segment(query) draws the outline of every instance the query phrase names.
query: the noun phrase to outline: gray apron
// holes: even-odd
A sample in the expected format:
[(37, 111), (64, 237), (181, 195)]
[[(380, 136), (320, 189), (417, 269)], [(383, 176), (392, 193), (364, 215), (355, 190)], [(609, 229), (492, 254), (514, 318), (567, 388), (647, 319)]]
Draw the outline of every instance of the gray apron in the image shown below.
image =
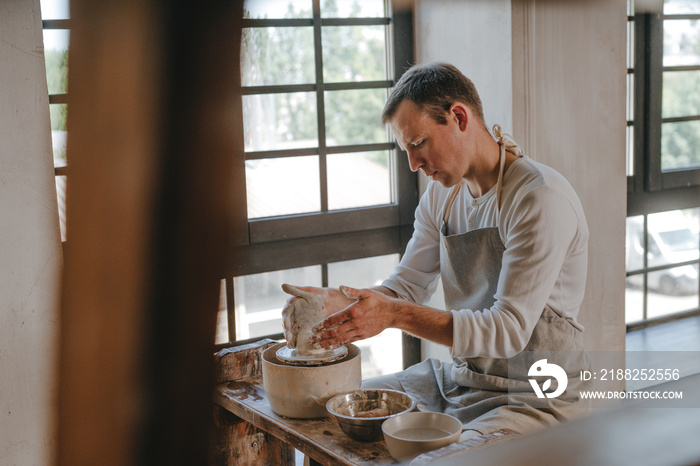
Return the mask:
[[(582, 358), (583, 348), (582, 332), (549, 308), (545, 307), (523, 352), (508, 359), (482, 358), (454, 358), (451, 364), (432, 359), (426, 360), (398, 374), (398, 378), (405, 390), (417, 398), (421, 410), (448, 413), (460, 419), (465, 430), (473, 430), (481, 434), (507, 428), (523, 433), (554, 423), (581, 413), (576, 389), (580, 370), (586, 367)], [(477, 311), (490, 308), (494, 304), (504, 249), (497, 226), (474, 230), (461, 234), (450, 234), (447, 229), (450, 208), (461, 187), (461, 182), (450, 193), (443, 216), (440, 249), (440, 269), (447, 309), (471, 309)], [(567, 393), (577, 394), (551, 399), (538, 399), (528, 380), (528, 369), (539, 358), (546, 357), (551, 351), (577, 360), (563, 364), (569, 378)], [(499, 225), (502, 185), (506, 150), (520, 156), (520, 147), (507, 135), (501, 136), (499, 127), (493, 127), (500, 146), (500, 167), (496, 190), (498, 215), (496, 225)]]

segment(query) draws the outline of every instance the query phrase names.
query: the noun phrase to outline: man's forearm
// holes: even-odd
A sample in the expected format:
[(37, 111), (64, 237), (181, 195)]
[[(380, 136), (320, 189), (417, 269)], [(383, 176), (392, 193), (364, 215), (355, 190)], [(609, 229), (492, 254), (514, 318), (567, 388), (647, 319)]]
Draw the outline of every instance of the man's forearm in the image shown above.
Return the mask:
[(404, 301), (401, 301), (396, 314), (394, 326), (414, 336), (435, 342), (446, 346), (451, 347), (453, 343), (453, 322), (452, 313)]
[[(417, 337), (426, 339), (446, 346), (451, 347), (453, 340), (453, 330), (452, 313), (439, 310), (401, 300), (399, 300), (395, 314), (395, 322), (394, 327), (402, 330)], [(397, 294), (392, 290), (384, 286), (373, 287), (373, 290), (398, 300)]]

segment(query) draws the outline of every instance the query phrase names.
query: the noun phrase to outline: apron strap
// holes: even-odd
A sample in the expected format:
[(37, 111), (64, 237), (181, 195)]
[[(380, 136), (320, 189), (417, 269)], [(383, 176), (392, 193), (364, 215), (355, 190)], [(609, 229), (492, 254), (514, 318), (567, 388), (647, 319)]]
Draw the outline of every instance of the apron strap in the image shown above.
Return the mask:
[(493, 133), (499, 145), (500, 151), (499, 171), (497, 185), (497, 205), (498, 211), (500, 214), (501, 202), (501, 198), (503, 179), (503, 174), (505, 163), (505, 152), (508, 151), (517, 156), (522, 155), (522, 150), (512, 136), (506, 133), (502, 133), (500, 125), (497, 124), (493, 126)]

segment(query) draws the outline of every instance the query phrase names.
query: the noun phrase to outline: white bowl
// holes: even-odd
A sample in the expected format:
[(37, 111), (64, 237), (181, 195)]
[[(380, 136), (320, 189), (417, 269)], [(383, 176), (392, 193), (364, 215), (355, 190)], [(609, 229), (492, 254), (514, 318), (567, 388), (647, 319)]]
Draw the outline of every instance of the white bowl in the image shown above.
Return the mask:
[(382, 425), (382, 429), (387, 447), (392, 457), (398, 461), (408, 461), (423, 453), (449, 445), (458, 441), (462, 432), (462, 423), (457, 418), (443, 413), (423, 412), (411, 412), (392, 417), (385, 421)]

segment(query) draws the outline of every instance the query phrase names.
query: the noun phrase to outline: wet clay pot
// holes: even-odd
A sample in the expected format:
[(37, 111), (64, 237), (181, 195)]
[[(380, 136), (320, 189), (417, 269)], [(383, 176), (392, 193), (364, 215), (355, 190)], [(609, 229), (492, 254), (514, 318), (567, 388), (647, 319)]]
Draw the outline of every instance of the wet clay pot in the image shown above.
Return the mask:
[(290, 418), (303, 419), (323, 418), (329, 415), (326, 406), (327, 401), (334, 395), (359, 389), (361, 382), (361, 361), (359, 348), (352, 344), (347, 345), (349, 353), (343, 358), (326, 365), (312, 366), (302, 366), (289, 364), (278, 359), (275, 352), (286, 343), (282, 343), (270, 347), (263, 352), (262, 365), (263, 385), (272, 409), (276, 414)]

